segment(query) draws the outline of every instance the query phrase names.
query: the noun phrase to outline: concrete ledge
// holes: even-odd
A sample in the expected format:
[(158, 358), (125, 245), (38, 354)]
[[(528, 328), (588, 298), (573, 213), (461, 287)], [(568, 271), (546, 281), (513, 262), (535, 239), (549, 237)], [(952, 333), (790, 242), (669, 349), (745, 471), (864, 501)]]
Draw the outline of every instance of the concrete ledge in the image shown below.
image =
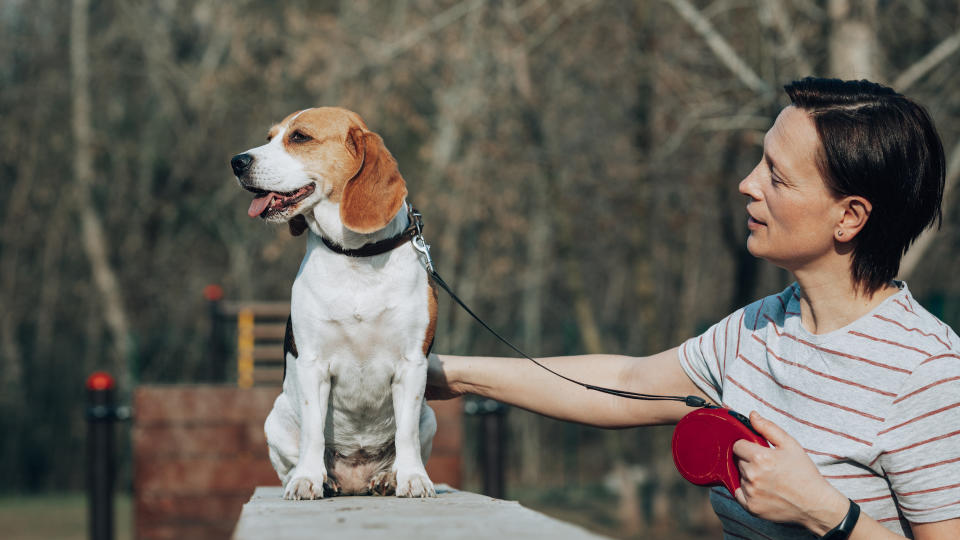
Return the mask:
[(437, 485), (438, 497), (434, 499), (403, 499), (395, 497), (365, 496), (337, 497), (316, 501), (287, 501), (282, 499), (282, 487), (258, 487), (249, 502), (245, 504), (233, 535), (233, 540), (259, 540), (267, 538), (278, 540), (311, 538), (328, 534), (340, 538), (372, 537), (378, 533), (389, 533), (392, 540), (433, 538), (456, 539), (487, 539), (522, 538), (558, 540), (582, 540), (604, 538), (576, 526), (562, 522), (521, 506), (518, 502), (501, 500), (453, 489), (445, 485)]

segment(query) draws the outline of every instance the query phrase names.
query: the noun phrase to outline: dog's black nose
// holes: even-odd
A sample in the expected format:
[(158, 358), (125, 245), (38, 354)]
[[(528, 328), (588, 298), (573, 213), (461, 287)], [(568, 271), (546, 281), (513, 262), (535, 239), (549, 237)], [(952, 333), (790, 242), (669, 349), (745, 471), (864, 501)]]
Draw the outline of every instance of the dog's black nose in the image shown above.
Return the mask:
[(236, 176), (241, 176), (247, 172), (253, 161), (253, 157), (245, 153), (243, 154), (238, 154), (231, 159), (231, 166)]

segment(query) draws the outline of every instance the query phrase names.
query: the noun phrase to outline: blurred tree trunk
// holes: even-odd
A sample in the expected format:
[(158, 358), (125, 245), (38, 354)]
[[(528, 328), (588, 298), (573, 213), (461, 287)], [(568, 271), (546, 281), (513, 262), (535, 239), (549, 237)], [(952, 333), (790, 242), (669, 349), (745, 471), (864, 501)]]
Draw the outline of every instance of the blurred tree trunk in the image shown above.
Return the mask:
[[(685, 224), (684, 252), (682, 256), (683, 265), (679, 270), (683, 276), (683, 287), (678, 299), (677, 308), (680, 312), (678, 328), (671, 341), (678, 342), (690, 337), (690, 331), (696, 331), (700, 314), (698, 308), (701, 301), (699, 283), (704, 266), (698, 263), (703, 253), (703, 231), (704, 219), (697, 203), (689, 205), (690, 210), (688, 220)], [(697, 196), (692, 196), (693, 201), (697, 200)]]
[[(0, 386), (3, 390), (4, 399), (18, 394), (22, 375), (22, 359), (13, 324), (12, 317), (5, 316), (0, 319), (0, 340), (2, 356), (2, 372), (0, 372)], [(7, 305), (4, 298), (0, 298), (0, 303)]]
[[(537, 358), (541, 353), (543, 291), (546, 279), (546, 260), (550, 251), (549, 244), (551, 215), (548, 207), (549, 193), (548, 178), (538, 166), (531, 178), (528, 207), (529, 231), (526, 239), (527, 249), (521, 303), (521, 314), (524, 348), (526, 353)], [(528, 52), (523, 40), (512, 4), (507, 4), (504, 15), (509, 28), (513, 30), (512, 38), (516, 44), (510, 53), (513, 85), (521, 100), (526, 120), (525, 126), (534, 136), (532, 142), (533, 152), (542, 157), (545, 142), (539, 129), (539, 121), (532, 110), (535, 92), (531, 78)], [(520, 452), (523, 465), (520, 471), (520, 482), (534, 486), (549, 474), (547, 460), (542, 459), (544, 430), (543, 421), (534, 414), (515, 415), (514, 422), (520, 444)], [(543, 157), (536, 162), (544, 164)]]
[[(527, 257), (521, 301), (521, 316), (523, 332), (523, 346), (526, 353), (534, 357), (542, 355), (542, 336), (543, 332), (542, 317), (543, 302), (547, 279), (547, 260), (550, 253), (550, 220), (548, 211), (545, 207), (547, 199), (543, 178), (538, 175), (531, 180), (534, 187), (532, 201), (528, 207), (530, 211), (530, 226), (527, 238)], [(546, 460), (541, 459), (543, 447), (541, 443), (542, 431), (542, 420), (533, 415), (525, 414), (519, 417), (522, 421), (519, 431), (519, 435), (524, 466), (521, 470), (521, 481), (530, 485), (538, 484), (545, 472)]]
[(879, 68), (879, 53), (876, 33), (877, 21), (877, 0), (862, 0), (854, 2), (850, 0), (829, 0), (828, 11), (830, 19), (829, 44), (829, 71), (832, 76), (844, 79), (859, 79), (864, 78), (874, 81), (881, 79)]
[(72, 78), (73, 128), (73, 163), (76, 198), (81, 227), (80, 231), (83, 248), (89, 262), (95, 286), (101, 300), (105, 322), (111, 335), (112, 355), (110, 367), (122, 390), (129, 391), (131, 382), (127, 362), (129, 351), (129, 325), (117, 276), (109, 263), (108, 248), (110, 243), (106, 235), (91, 194), (94, 179), (93, 160), (93, 138), (90, 87), (90, 58), (88, 50), (88, 22), (89, 0), (74, 0), (71, 19), (70, 40), (70, 58)]
[(18, 268), (21, 264), (22, 222), (28, 205), (29, 184), (34, 178), (35, 153), (31, 152), (29, 156), (24, 156), (20, 165), (17, 169), (17, 179), (10, 192), (10, 199), (5, 209), (3, 227), (0, 238), (3, 256), (0, 260), (0, 304), (6, 308), (0, 311), (0, 397), (0, 402), (6, 401), (17, 412), (23, 401), (22, 397), (23, 389), (21, 384), (25, 359), (19, 342), (18, 327), (23, 319), (12, 296), (17, 289)]
[[(468, 245), (461, 267), (461, 271), (455, 275), (459, 288), (455, 290), (464, 303), (470, 306), (475, 306), (478, 295), (477, 291), (483, 269), (480, 254), (482, 250), (476, 245), (469, 245), (473, 242), (468, 241)], [(452, 319), (449, 344), (454, 352), (461, 353), (468, 350), (472, 333), (471, 329), (475, 323), (473, 318), (463, 310), (455, 310)]]

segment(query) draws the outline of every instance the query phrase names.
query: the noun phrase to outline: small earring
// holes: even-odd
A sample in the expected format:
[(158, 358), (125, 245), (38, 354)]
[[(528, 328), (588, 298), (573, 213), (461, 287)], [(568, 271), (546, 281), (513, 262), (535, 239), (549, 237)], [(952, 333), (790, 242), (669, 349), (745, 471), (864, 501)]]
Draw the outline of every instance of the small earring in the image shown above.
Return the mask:
[(843, 231), (839, 231), (838, 230), (837, 235), (838, 238), (843, 236)]

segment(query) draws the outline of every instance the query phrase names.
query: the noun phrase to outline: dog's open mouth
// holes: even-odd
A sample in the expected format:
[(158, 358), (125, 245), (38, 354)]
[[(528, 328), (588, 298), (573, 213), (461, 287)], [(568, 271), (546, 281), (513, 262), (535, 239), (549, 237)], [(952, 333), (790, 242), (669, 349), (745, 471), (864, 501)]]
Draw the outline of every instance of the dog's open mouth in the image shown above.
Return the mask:
[(261, 217), (265, 218), (278, 213), (288, 207), (304, 199), (313, 193), (315, 189), (315, 182), (298, 189), (290, 192), (270, 192), (247, 186), (244, 186), (245, 189), (256, 194), (248, 210), (249, 217)]

